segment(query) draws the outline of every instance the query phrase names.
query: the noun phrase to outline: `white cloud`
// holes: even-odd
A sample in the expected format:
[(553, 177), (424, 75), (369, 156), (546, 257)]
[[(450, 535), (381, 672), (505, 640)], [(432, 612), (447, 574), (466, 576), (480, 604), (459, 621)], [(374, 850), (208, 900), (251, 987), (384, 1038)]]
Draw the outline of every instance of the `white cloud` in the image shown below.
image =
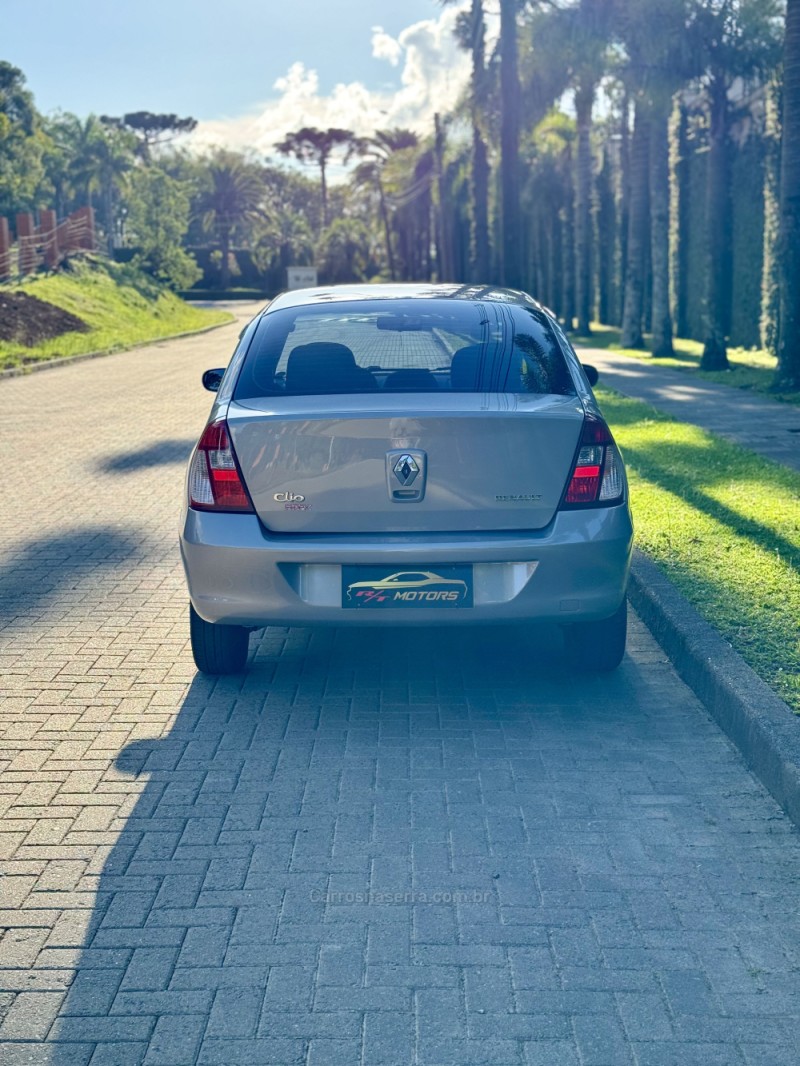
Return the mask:
[(444, 112), (453, 107), (467, 84), (470, 68), (469, 57), (456, 46), (453, 29), (458, 7), (447, 7), (438, 18), (421, 21), (406, 28), (395, 39), (376, 26), (372, 32), (372, 55), (400, 68), (400, 87), (395, 91), (371, 91), (362, 82), (339, 83), (327, 94), (320, 94), (318, 75), (300, 62), (293, 63), (285, 75), (275, 81), (276, 95), (263, 103), (251, 114), (221, 120), (200, 122), (190, 142), (199, 149), (219, 145), (274, 156), (274, 145), (291, 131), (306, 126), (348, 128), (360, 135), (368, 135), (377, 128), (408, 127), (423, 135), (431, 131), (434, 111)]
[(372, 54), (375, 58), (388, 60), (392, 66), (397, 66), (402, 56), (403, 50), (399, 40), (392, 37), (384, 31), (382, 27), (376, 26), (372, 28)]

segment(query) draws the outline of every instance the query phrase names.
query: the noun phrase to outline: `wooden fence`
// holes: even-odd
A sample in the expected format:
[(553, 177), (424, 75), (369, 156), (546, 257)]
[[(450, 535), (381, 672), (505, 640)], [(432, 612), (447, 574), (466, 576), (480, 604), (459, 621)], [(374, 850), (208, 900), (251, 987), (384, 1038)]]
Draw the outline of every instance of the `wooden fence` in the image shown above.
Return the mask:
[(16, 240), (12, 241), (11, 230), (8, 219), (0, 216), (0, 282), (32, 274), (42, 264), (54, 270), (65, 258), (77, 253), (96, 250), (94, 211), (91, 207), (82, 207), (59, 222), (54, 209), (40, 209), (38, 226), (32, 213), (18, 213), (15, 220)]

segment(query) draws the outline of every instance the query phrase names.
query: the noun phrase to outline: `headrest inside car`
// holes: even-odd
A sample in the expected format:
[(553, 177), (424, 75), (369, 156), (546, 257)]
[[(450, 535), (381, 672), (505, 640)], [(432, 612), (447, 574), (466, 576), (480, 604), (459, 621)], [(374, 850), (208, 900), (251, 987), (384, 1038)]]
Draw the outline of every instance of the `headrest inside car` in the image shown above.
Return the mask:
[(395, 371), (386, 378), (384, 389), (394, 391), (437, 391), (439, 387), (435, 377), (429, 370), (422, 368), (407, 368)]
[(353, 352), (345, 345), (333, 342), (313, 342), (295, 348), (289, 356), (286, 373), (286, 393), (317, 394), (365, 391), (376, 388), (374, 378), (366, 369), (357, 366)]

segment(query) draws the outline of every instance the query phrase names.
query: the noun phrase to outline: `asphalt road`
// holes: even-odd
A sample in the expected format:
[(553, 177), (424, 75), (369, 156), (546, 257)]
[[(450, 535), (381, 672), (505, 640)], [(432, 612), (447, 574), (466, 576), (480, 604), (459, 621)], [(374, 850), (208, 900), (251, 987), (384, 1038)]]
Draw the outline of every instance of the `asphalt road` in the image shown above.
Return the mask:
[(412, 632), (268, 630), (248, 675), (216, 682), (196, 677), (188, 645), (187, 603), (175, 536), (184, 464), (210, 406), (198, 374), (228, 359), (237, 330), (226, 329), (0, 383), (3, 478), (0, 644), (0, 1063), (81, 1066), (289, 1064), (352, 1066), (794, 1066), (800, 1059), (800, 838), (634, 617), (629, 655), (615, 676), (592, 679), (569, 676), (555, 631)]

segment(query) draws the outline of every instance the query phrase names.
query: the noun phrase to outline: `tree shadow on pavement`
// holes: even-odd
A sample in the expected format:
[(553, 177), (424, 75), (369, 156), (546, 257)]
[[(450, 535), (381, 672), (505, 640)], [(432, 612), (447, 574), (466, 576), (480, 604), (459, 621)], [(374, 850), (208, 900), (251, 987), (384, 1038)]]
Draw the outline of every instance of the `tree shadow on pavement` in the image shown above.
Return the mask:
[(156, 466), (175, 464), (185, 464), (198, 438), (187, 438), (185, 439), (169, 439), (136, 451), (124, 452), (105, 460), (97, 466), (101, 473), (112, 474), (124, 474)]
[[(708, 490), (719, 484), (724, 486), (730, 483), (730, 476), (707, 461), (707, 449), (684, 444), (678, 445), (671, 443), (664, 450), (664, 463), (660, 462), (654, 457), (653, 450), (627, 444), (624, 449), (626, 462), (646, 479), (683, 500), (740, 535), (750, 538), (768, 552), (774, 552), (795, 568), (800, 567), (800, 552), (795, 544), (749, 513), (739, 513), (713, 497)], [(790, 498), (796, 491), (790, 481), (797, 478), (791, 471), (779, 469), (758, 471), (760, 489), (772, 488), (776, 499)], [(691, 482), (681, 475), (681, 467), (687, 468), (690, 464), (694, 465), (695, 476)]]
[(464, 944), (480, 945), (489, 927), (499, 929), (498, 878), (536, 906), (540, 900), (529, 859), (518, 859), (530, 848), (516, 778), (546, 811), (548, 782), (539, 751), (555, 745), (566, 718), (602, 718), (604, 703), (626, 718), (636, 717), (625, 677), (569, 679), (558, 633), (551, 626), (472, 630), (269, 629), (253, 641), (249, 673), (225, 679), (194, 678), (167, 735), (128, 743), (104, 778), (103, 788), (133, 795), (129, 815), (110, 826), (116, 837), (98, 878), (92, 912), (65, 910), (43, 952), (47, 966), (75, 972), (41, 1052), (48, 1066), (214, 1063), (305, 1063), (309, 1054), (339, 1053), (341, 1062), (361, 1062), (362, 1022), (388, 1024), (396, 1035), (398, 1062), (412, 1062), (413, 982), (443, 972), (412, 956), (412, 941), (436, 939), (431, 923), (440, 922), (443, 937), (458, 920)]
[(16, 624), (20, 618), (34, 611), (64, 611), (64, 604), (59, 598), (66, 596), (82, 599), (103, 580), (104, 575), (113, 575), (123, 562), (134, 562), (148, 552), (143, 537), (108, 526), (89, 525), (63, 534), (48, 535), (28, 541), (7, 550), (5, 560), (0, 567), (0, 630)]

